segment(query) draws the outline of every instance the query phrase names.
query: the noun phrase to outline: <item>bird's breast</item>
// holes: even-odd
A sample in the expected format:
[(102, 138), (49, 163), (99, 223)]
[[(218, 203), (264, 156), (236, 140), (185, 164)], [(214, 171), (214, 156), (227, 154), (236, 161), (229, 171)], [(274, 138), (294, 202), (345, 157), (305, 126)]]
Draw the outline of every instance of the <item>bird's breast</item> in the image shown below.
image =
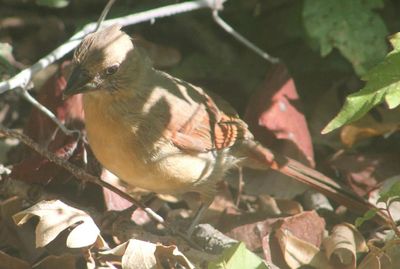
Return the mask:
[(137, 119), (133, 116), (125, 117), (129, 112), (129, 108), (124, 109), (120, 107), (113, 109), (115, 103), (111, 104), (104, 100), (90, 96), (84, 96), (84, 104), (86, 128), (89, 143), (96, 157), (104, 167), (132, 186), (143, 188), (154, 192), (171, 194), (182, 193), (196, 189), (192, 186), (200, 183), (221, 170), (215, 162), (213, 154), (186, 154), (173, 145), (169, 141), (165, 141), (162, 135), (155, 125), (154, 121), (145, 122), (141, 119)]

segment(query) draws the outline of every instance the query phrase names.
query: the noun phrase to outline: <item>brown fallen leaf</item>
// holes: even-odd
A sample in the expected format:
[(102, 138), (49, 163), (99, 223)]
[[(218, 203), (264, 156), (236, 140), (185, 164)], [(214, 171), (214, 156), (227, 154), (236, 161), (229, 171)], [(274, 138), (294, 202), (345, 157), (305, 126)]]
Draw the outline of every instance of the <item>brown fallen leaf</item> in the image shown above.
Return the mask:
[(179, 264), (179, 267), (183, 267), (188, 269), (192, 269), (196, 268), (194, 266), (182, 252), (180, 252), (176, 246), (166, 246), (159, 244), (157, 244), (156, 249), (154, 253), (155, 259), (156, 257), (157, 264), (160, 269), (163, 268), (163, 265), (168, 264), (170, 265), (170, 268), (175, 268), (175, 263)]
[(385, 247), (385, 252), (390, 259), (391, 268), (400, 268), (400, 241), (395, 239), (395, 240), (392, 241), (387, 243)]
[(273, 231), (273, 224), (278, 221), (278, 218), (271, 218), (265, 220), (247, 224), (236, 227), (227, 232), (226, 235), (238, 241), (244, 242), (247, 248), (253, 251), (261, 247), (262, 247), (262, 239), (266, 236)]
[(276, 199), (268, 195), (260, 195), (258, 198), (259, 204), (260, 206), (260, 210), (266, 213), (266, 214), (285, 215), (295, 215), (300, 213), (304, 211), (300, 203), (296, 201), (292, 200), (284, 199)]
[[(314, 211), (309, 211), (307, 212), (303, 212), (295, 216), (285, 218), (277, 219), (267, 227), (260, 231), (264, 232), (258, 234), (261, 239), (261, 243), (264, 254), (266, 260), (274, 263), (285, 268), (283, 261), (285, 255), (292, 255), (281, 250), (286, 250), (285, 241), (287, 237), (282, 239), (273, 232), (278, 230), (290, 235), (290, 238), (294, 237), (302, 242), (307, 242), (305, 246), (307, 255), (317, 255), (317, 249), (319, 252), (319, 247), (323, 239), (325, 228), (325, 221)], [(311, 256), (305, 256), (303, 262), (305, 262)], [(289, 249), (293, 250), (294, 246), (290, 245)], [(299, 250), (298, 255), (304, 255), (300, 252), (303, 250)], [(281, 239), (284, 241), (279, 241)]]
[(77, 264), (77, 257), (73, 255), (71, 255), (65, 254), (67, 255), (57, 256), (51, 255), (46, 257), (39, 262), (36, 263), (33, 267), (33, 269), (52, 269), (60, 267), (60, 265), (62, 265), (62, 269), (76, 269), (77, 267), (76, 262)]
[(349, 269), (356, 269), (356, 263), (357, 253), (369, 251), (365, 241), (365, 240), (359, 231), (352, 225), (347, 223), (343, 223), (335, 226), (332, 231), (332, 233), (329, 237), (324, 240), (324, 247), (325, 247), (327, 256), (331, 264), (338, 268)]
[(258, 198), (259, 204), (260, 206), (260, 210), (264, 211), (267, 214), (271, 214), (279, 215), (283, 213), (278, 205), (278, 204), (276, 199), (269, 195), (260, 195)]
[(325, 228), (325, 220), (318, 215), (315, 211), (306, 211), (299, 214), (279, 220), (274, 226), (276, 228), (290, 231), (290, 233), (298, 238), (307, 242), (319, 248), (323, 240)]
[(35, 238), (31, 227), (18, 227), (14, 222), (12, 216), (19, 212), (23, 209), (23, 200), (16, 196), (4, 200), (0, 204), (0, 248), (2, 249), (15, 250), (18, 257), (23, 257), (25, 261), (30, 262), (34, 262), (45, 254), (45, 250), (36, 248), (34, 242)]
[(178, 263), (186, 268), (190, 269), (195, 268), (185, 256), (174, 246), (168, 247), (139, 240), (131, 239), (126, 242), (121, 244), (110, 250), (99, 252), (101, 259), (105, 261), (109, 260), (110, 262), (115, 261), (115, 257), (121, 263), (122, 269), (145, 269), (162, 268), (160, 262), (163, 260), (167, 259), (174, 263)]
[(314, 245), (306, 241), (300, 239), (292, 234), (289, 230), (283, 229), (278, 229), (275, 233), (275, 237), (277, 238), (282, 253), (285, 261), (289, 268), (297, 269), (303, 266), (310, 266), (314, 268), (329, 269), (335, 269), (329, 263), (324, 253), (318, 248)]
[(364, 117), (357, 121), (345, 126), (341, 128), (340, 133), (341, 142), (347, 147), (351, 147), (358, 142), (365, 139), (372, 137), (379, 136), (394, 132), (399, 129), (400, 125), (399, 116), (400, 118), (400, 108), (390, 109), (382, 107), (377, 107), (373, 110), (379, 115), (379, 120), (370, 113), (366, 114)]
[[(264, 238), (269, 236), (271, 233), (277, 229), (284, 229), (288, 230), (293, 234), (301, 239), (311, 243), (317, 247), (321, 244), (324, 233), (325, 226), (325, 222), (315, 211), (307, 211), (294, 216), (283, 218), (268, 218), (262, 221), (258, 221), (256, 220), (252, 222), (232, 228), (225, 233), (232, 238), (244, 242), (247, 247), (251, 250), (254, 250), (264, 246), (263, 242)], [(246, 218), (246, 216), (242, 216), (242, 218)]]
[(361, 196), (364, 196), (377, 187), (379, 183), (393, 176), (400, 174), (399, 157), (398, 153), (394, 152), (388, 152), (386, 153), (346, 153), (339, 156), (330, 163), (331, 168), (343, 176), (341, 176), (355, 193)]
[(11, 256), (7, 254), (2, 251), (0, 251), (0, 269), (31, 269), (31, 267), (29, 263), (21, 259)]
[(60, 233), (69, 228), (72, 228), (68, 235), (66, 245), (70, 248), (80, 248), (99, 244), (101, 248), (107, 245), (100, 235), (100, 231), (90, 216), (85, 212), (69, 206), (58, 200), (52, 200), (50, 201), (42, 201), (31, 207), (14, 215), (13, 217), (14, 221), (17, 225), (23, 225), (30, 219), (36, 216), (40, 218), (36, 228), (36, 247), (43, 247), (47, 245), (57, 237)]
[(367, 256), (365, 257), (357, 268), (360, 269), (388, 269), (399, 268), (397, 267), (392, 267), (391, 260), (390, 258), (385, 252), (378, 248), (371, 246), (370, 245), (370, 250)]

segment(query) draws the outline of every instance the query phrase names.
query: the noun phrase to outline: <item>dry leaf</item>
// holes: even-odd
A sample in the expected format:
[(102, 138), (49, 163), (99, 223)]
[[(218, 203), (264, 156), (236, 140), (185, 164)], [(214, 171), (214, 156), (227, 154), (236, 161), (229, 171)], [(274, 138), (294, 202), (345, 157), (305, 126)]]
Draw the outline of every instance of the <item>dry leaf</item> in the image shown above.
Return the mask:
[(281, 215), (282, 213), (277, 203), (276, 199), (269, 195), (260, 195), (258, 198), (260, 209), (267, 214), (276, 215)]
[(392, 269), (397, 267), (391, 267), (391, 261), (389, 256), (380, 249), (375, 247), (371, 247), (371, 250), (366, 257), (365, 257), (357, 268), (360, 269)]
[(333, 229), (332, 234), (324, 240), (324, 245), (326, 250), (327, 256), (331, 264), (339, 268), (348, 269), (356, 269), (356, 254), (359, 252), (366, 252), (368, 248), (365, 241), (363, 237), (360, 233), (353, 225), (347, 223), (336, 225)]
[(1, 251), (0, 252), (0, 269), (30, 269), (31, 267), (28, 262), (25, 261), (15, 257), (9, 255)]
[(182, 253), (175, 247), (167, 247), (139, 240), (134, 239), (130, 239), (130, 240), (110, 250), (100, 252), (100, 253), (106, 261), (108, 256), (112, 255), (111, 259), (115, 261), (115, 256), (120, 257), (120, 261), (122, 265), (122, 269), (140, 269), (163, 268), (158, 266), (161, 258), (163, 260), (166, 258), (174, 263), (178, 263), (186, 268), (195, 268)]
[(227, 232), (226, 235), (234, 239), (245, 243), (246, 247), (252, 250), (259, 249), (262, 245), (262, 239), (272, 231), (272, 227), (274, 223), (279, 219), (276, 218), (270, 218), (272, 219), (267, 219), (263, 221), (256, 222), (243, 225), (234, 228)]
[(289, 215), (295, 215), (300, 213), (304, 211), (300, 203), (296, 201), (285, 199), (276, 199), (268, 195), (260, 195), (258, 198), (260, 206), (260, 208), (264, 213), (272, 215), (282, 215), (280, 214)]
[(387, 243), (387, 244), (385, 247), (385, 252), (389, 258), (391, 266), (391, 268), (400, 268), (400, 242), (397, 238), (397, 240), (393, 240)]
[(379, 113), (380, 117), (379, 121), (370, 113), (366, 114), (364, 117), (357, 121), (343, 127), (340, 132), (340, 137), (343, 144), (348, 147), (352, 147), (353, 145), (361, 140), (368, 138), (382, 135), (393, 132), (399, 129), (399, 122), (400, 108), (391, 109), (380, 107), (376, 107), (374, 112)]
[(293, 235), (300, 239), (312, 244), (317, 247), (319, 247), (323, 239), (325, 230), (325, 220), (318, 215), (315, 211), (308, 211), (280, 220), (274, 227), (290, 231)]
[(15, 196), (11, 197), (0, 203), (0, 246), (2, 249), (6, 249), (10, 250), (14, 249), (18, 251), (19, 257), (23, 257), (27, 262), (31, 262), (35, 261), (40, 258), (44, 254), (45, 250), (36, 248), (34, 243), (35, 237), (34, 239), (33, 229), (30, 227), (18, 227), (14, 222), (12, 216), (22, 210), (23, 202), (21, 198)]
[(295, 215), (299, 214), (303, 212), (303, 208), (301, 204), (298, 202), (293, 200), (283, 199), (276, 199), (276, 202), (279, 208), (283, 215), (284, 214), (291, 215)]
[(338, 173), (342, 175), (342, 178), (345, 178), (347, 183), (355, 193), (362, 197), (367, 194), (372, 190), (374, 190), (379, 183), (393, 176), (400, 174), (399, 155), (395, 150), (391, 152), (377, 153), (345, 153), (334, 159), (330, 164), (331, 168)]
[(182, 252), (180, 252), (176, 246), (166, 246), (159, 244), (157, 244), (156, 249), (154, 254), (156, 258), (158, 266), (158, 267), (162, 269), (161, 265), (167, 263), (172, 265), (171, 268), (175, 268), (175, 263), (177, 263), (185, 268), (191, 269), (195, 268), (191, 262), (188, 259)]
[(17, 225), (21, 225), (25, 223), (33, 217), (38, 216), (40, 220), (36, 228), (36, 247), (44, 247), (56, 238), (63, 230), (73, 227), (67, 238), (66, 246), (70, 248), (77, 248), (91, 246), (99, 239), (101, 243), (103, 240), (100, 235), (100, 231), (90, 216), (85, 212), (69, 206), (58, 200), (52, 200), (50, 201), (42, 201), (31, 207), (14, 215), (13, 217), (14, 221)]
[(284, 258), (287, 264), (291, 268), (298, 268), (302, 266), (308, 265), (317, 268), (331, 269), (332, 267), (330, 266), (326, 257), (317, 247), (310, 243), (302, 240), (293, 235), (289, 230), (283, 229), (278, 229), (275, 234), (275, 236), (277, 239)]
[(42, 260), (34, 265), (32, 269), (50, 269), (59, 268), (61, 264), (62, 265), (61, 269), (75, 269), (76, 267), (76, 256), (71, 255), (55, 256), (51, 255), (46, 257)]

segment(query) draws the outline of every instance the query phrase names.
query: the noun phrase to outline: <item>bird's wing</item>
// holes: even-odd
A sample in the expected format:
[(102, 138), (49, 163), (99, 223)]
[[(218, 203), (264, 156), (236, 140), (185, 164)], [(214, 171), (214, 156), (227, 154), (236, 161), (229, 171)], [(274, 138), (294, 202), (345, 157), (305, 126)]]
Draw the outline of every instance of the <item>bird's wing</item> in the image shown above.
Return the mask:
[[(190, 113), (182, 110), (179, 115), (180, 120), (172, 121), (169, 128), (171, 135), (171, 140), (173, 144), (182, 150), (198, 152), (206, 152), (212, 150), (220, 150), (232, 146), (238, 141), (251, 136), (246, 124), (241, 120), (234, 109), (225, 101), (220, 97), (214, 94), (211, 96), (199, 88), (188, 86), (189, 95), (196, 96), (197, 107)], [(181, 124), (176, 124), (176, 122), (181, 122)], [(196, 91), (195, 95), (193, 91)]]

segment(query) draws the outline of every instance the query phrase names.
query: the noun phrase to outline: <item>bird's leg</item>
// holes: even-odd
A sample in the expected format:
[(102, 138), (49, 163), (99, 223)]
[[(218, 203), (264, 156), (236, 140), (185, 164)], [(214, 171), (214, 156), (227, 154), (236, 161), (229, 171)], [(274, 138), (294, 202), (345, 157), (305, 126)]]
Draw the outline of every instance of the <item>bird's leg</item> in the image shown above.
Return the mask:
[(207, 209), (209, 205), (203, 202), (200, 206), (193, 219), (187, 231), (187, 234), (190, 238), (192, 234), (193, 233), (195, 228), (199, 222), (206, 209)]

